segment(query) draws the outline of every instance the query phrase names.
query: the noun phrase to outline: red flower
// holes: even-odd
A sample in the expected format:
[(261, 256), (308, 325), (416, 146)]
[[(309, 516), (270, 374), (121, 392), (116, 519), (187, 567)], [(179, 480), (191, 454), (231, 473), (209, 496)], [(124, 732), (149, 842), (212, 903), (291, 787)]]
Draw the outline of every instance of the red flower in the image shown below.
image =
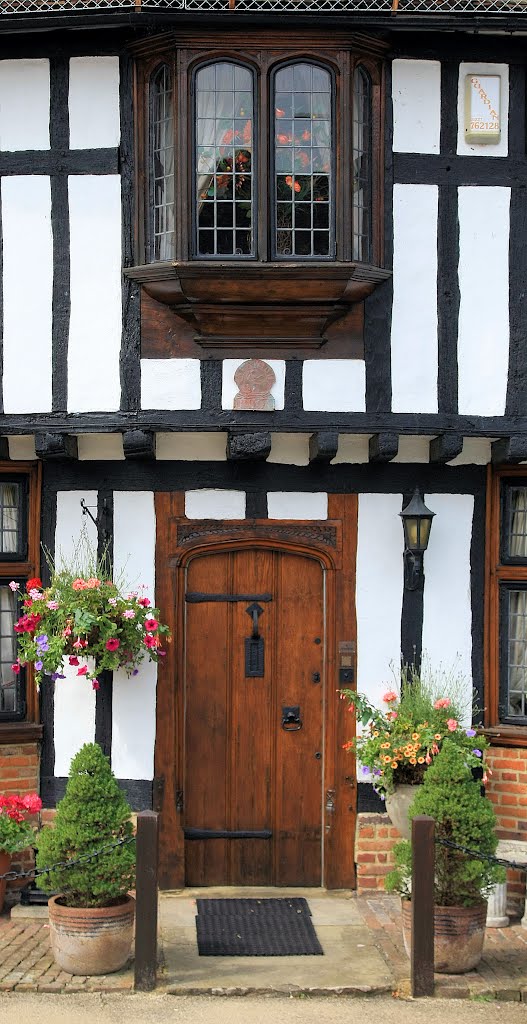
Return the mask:
[(92, 681), (92, 689), (97, 691), (98, 690), (100, 689), (100, 684), (98, 680), (96, 679)]
[(77, 666), (79, 665), (79, 661), (78, 657), (74, 656), (70, 656), (69, 658), (69, 662), (70, 666)]
[(145, 608), (150, 606), (150, 602), (151, 603), (149, 599), (145, 597), (138, 599), (138, 604), (143, 607)]
[(22, 802), (26, 810), (31, 813), (35, 813), (42, 809), (42, 801), (39, 796), (35, 793), (26, 795), (22, 798)]
[(35, 588), (42, 589), (43, 585), (41, 579), (37, 577), (28, 580), (26, 587), (26, 589), (28, 592), (32, 589), (37, 589)]
[(25, 607), (31, 607), (33, 603), (32, 599), (25, 599), (23, 603)]
[(83, 666), (77, 670), (77, 676), (83, 676), (87, 675), (88, 670), (87, 666)]
[(157, 647), (157, 638), (151, 635), (147, 634), (144, 638), (143, 642), (146, 647), (150, 649)]
[(119, 648), (120, 644), (119, 640), (115, 638), (110, 638), (105, 645), (107, 650), (111, 652), (115, 651)]
[(11, 669), (14, 674), (19, 674), (20, 672), (20, 666), (18, 663), (14, 663), (13, 665), (12, 663)]
[(150, 632), (155, 632), (158, 628), (158, 621), (154, 618), (147, 618), (144, 623), (145, 629)]

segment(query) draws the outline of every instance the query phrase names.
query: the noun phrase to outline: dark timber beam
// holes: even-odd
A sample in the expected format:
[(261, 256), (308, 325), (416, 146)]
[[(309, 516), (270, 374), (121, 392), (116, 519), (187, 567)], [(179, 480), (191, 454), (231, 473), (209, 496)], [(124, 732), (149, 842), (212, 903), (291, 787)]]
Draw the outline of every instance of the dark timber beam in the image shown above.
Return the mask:
[(77, 437), (62, 433), (47, 433), (37, 433), (35, 436), (35, 447), (36, 455), (43, 460), (53, 460), (57, 459), (78, 460), (78, 448)]
[(434, 438), (430, 441), (429, 452), (430, 462), (433, 464), (445, 464), (457, 457), (461, 453), (463, 446), (463, 437), (459, 434), (442, 434)]
[(386, 463), (395, 458), (398, 452), (399, 439), (398, 434), (385, 432), (371, 435), (369, 442), (369, 461), (373, 463)]
[(328, 463), (336, 456), (338, 445), (338, 431), (321, 431), (311, 435), (309, 442), (309, 459), (310, 463)]
[(227, 442), (227, 459), (233, 461), (265, 461), (269, 456), (271, 449), (271, 432), (245, 433), (233, 433), (229, 432)]
[(0, 460), (9, 460), (10, 458), (8, 438), (6, 437), (0, 437)]
[(123, 432), (123, 448), (125, 459), (133, 460), (140, 459), (145, 459), (150, 460), (155, 459), (155, 435), (151, 430), (131, 430)]
[(493, 464), (517, 464), (527, 460), (527, 436), (523, 435), (510, 435), (512, 436), (500, 438), (492, 443), (491, 450), (491, 459)]

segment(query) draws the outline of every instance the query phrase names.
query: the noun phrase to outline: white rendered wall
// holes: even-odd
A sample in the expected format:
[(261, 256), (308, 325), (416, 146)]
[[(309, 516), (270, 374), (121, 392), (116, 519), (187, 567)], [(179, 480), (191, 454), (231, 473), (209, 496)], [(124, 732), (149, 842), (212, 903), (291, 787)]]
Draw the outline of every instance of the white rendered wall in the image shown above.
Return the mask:
[(271, 463), (293, 465), (309, 465), (309, 444), (310, 434), (272, 432), (271, 437), (271, 452), (266, 462)]
[(329, 359), (325, 360), (305, 360), (303, 364), (303, 408), (308, 411), (351, 411), (365, 411), (365, 364), (363, 360), (346, 360)]
[(70, 145), (71, 149), (118, 147), (120, 140), (119, 86), (119, 58), (110, 56), (98, 56), (96, 57), (78, 57), (70, 59), (69, 102)]
[(401, 652), (401, 622), (403, 587), (403, 532), (399, 515), (402, 507), (402, 495), (362, 493), (358, 500), (358, 537), (356, 585), (357, 645), (357, 689), (378, 706), (382, 706), (381, 695), (394, 685), (391, 665), (398, 678)]
[(160, 460), (193, 461), (226, 461), (227, 434), (223, 432), (172, 432), (174, 433), (156, 433), (156, 458)]
[(394, 185), (394, 240), (393, 303), (391, 341), (392, 363), (392, 411), (397, 412), (437, 413), (438, 348), (437, 343), (437, 243), (438, 187), (434, 185)]
[[(95, 692), (86, 678), (77, 676), (77, 668), (66, 665), (63, 670), (66, 678), (55, 681), (54, 702), (54, 718), (55, 776), (68, 776), (72, 757), (86, 742), (95, 742)], [(87, 516), (82, 516), (80, 504), (82, 498), (96, 513), (97, 491), (78, 491), (58, 492), (55, 540), (55, 562), (58, 568), (62, 562), (71, 564), (83, 527), (87, 532), (90, 542), (96, 552), (97, 545), (96, 527)]]
[(459, 414), (504, 415), (505, 410), (509, 354), (509, 223), (510, 189), (506, 187), (469, 186), (459, 188), (459, 277), (460, 297), (458, 349)]
[(45, 59), (0, 60), (0, 150), (5, 151), (34, 150), (45, 150), (50, 148), (49, 126), (50, 116), (50, 94), (49, 61)]
[(215, 489), (186, 490), (185, 497), (185, 516), (189, 519), (244, 519), (246, 508), (246, 491), (240, 491)]
[[(144, 658), (137, 676), (128, 677), (124, 669), (114, 672), (112, 712), (112, 768), (118, 779), (152, 779), (154, 774), (154, 752), (156, 725), (156, 699), (157, 665)], [(153, 492), (126, 492), (114, 491), (114, 556), (115, 578), (126, 580), (125, 591), (138, 591), (155, 605), (155, 554), (156, 524)]]
[(81, 412), (97, 410), (114, 411), (120, 407), (120, 383), (119, 362), (122, 326), (121, 217), (121, 185), (119, 175), (81, 175), (69, 177), (70, 235), (70, 285), (71, 307), (68, 360), (68, 411)]
[(441, 65), (438, 61), (396, 59), (392, 64), (393, 136), (393, 149), (397, 152), (422, 153), (432, 154), (440, 152), (441, 98)]
[(424, 495), (425, 502), (436, 514), (432, 524), (429, 546), (424, 557), (425, 576), (423, 630), (423, 653), (433, 672), (442, 666), (447, 673), (454, 668), (465, 680), (464, 694), (469, 704), (472, 692), (472, 622), (470, 580), (470, 555), (474, 506), (474, 496), (463, 494), (437, 494)]
[[(50, 412), (52, 405), (52, 319), (53, 251), (51, 224), (51, 194), (49, 176), (5, 176), (1, 183), (3, 251), (3, 380), (5, 413)], [(31, 283), (28, 295), (28, 256), (32, 266)]]
[[(234, 375), (239, 366), (247, 360), (241, 359), (224, 359), (222, 363), (222, 409), (232, 409), (235, 397), (238, 393), (238, 387), (234, 379)], [(285, 360), (278, 360), (268, 359), (263, 361), (272, 368), (276, 378), (270, 392), (275, 402), (274, 408), (281, 411), (284, 407), (285, 369)]]
[[(503, 157), (508, 155), (508, 123), (509, 101), (509, 69), (507, 64), (473, 63), (461, 63), (459, 67), (458, 100), (458, 131), (457, 154), (490, 157)], [(468, 144), (465, 139), (465, 119), (464, 115), (465, 101), (465, 76), (473, 74), (478, 75), (499, 75), (501, 79), (501, 108), (500, 112), (501, 126), (501, 136), (498, 144)]]
[(141, 359), (141, 409), (180, 409), (184, 410), (199, 409), (201, 405), (201, 363), (200, 359), (181, 358), (177, 359)]
[(268, 519), (297, 520), (325, 520), (328, 516), (328, 495), (324, 492), (268, 492), (267, 496), (268, 506)]

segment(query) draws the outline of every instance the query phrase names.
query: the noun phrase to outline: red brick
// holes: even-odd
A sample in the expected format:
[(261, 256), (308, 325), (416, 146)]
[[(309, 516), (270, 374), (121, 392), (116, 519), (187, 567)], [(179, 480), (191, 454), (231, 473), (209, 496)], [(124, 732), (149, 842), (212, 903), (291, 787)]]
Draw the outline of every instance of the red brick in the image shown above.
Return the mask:
[(361, 826), (360, 821), (358, 827), (361, 841), (363, 837), (365, 838), (369, 838), (374, 836), (374, 831), (373, 827), (369, 826)]
[(357, 864), (372, 864), (376, 862), (376, 857), (374, 853), (370, 853), (364, 852), (359, 851), (356, 856)]
[(373, 889), (377, 888), (377, 879), (369, 877), (365, 877), (360, 879), (360, 885), (359, 892), (361, 888), (362, 889)]

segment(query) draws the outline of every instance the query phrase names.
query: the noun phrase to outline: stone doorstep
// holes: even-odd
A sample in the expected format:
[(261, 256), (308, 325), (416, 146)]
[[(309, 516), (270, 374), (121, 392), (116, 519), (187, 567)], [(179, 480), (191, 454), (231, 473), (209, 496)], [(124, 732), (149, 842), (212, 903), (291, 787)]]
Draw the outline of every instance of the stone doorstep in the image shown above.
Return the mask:
[(30, 905), (16, 904), (11, 909), (10, 916), (12, 920), (31, 919), (35, 920), (42, 919), (47, 921), (48, 917), (48, 909), (47, 905)]

